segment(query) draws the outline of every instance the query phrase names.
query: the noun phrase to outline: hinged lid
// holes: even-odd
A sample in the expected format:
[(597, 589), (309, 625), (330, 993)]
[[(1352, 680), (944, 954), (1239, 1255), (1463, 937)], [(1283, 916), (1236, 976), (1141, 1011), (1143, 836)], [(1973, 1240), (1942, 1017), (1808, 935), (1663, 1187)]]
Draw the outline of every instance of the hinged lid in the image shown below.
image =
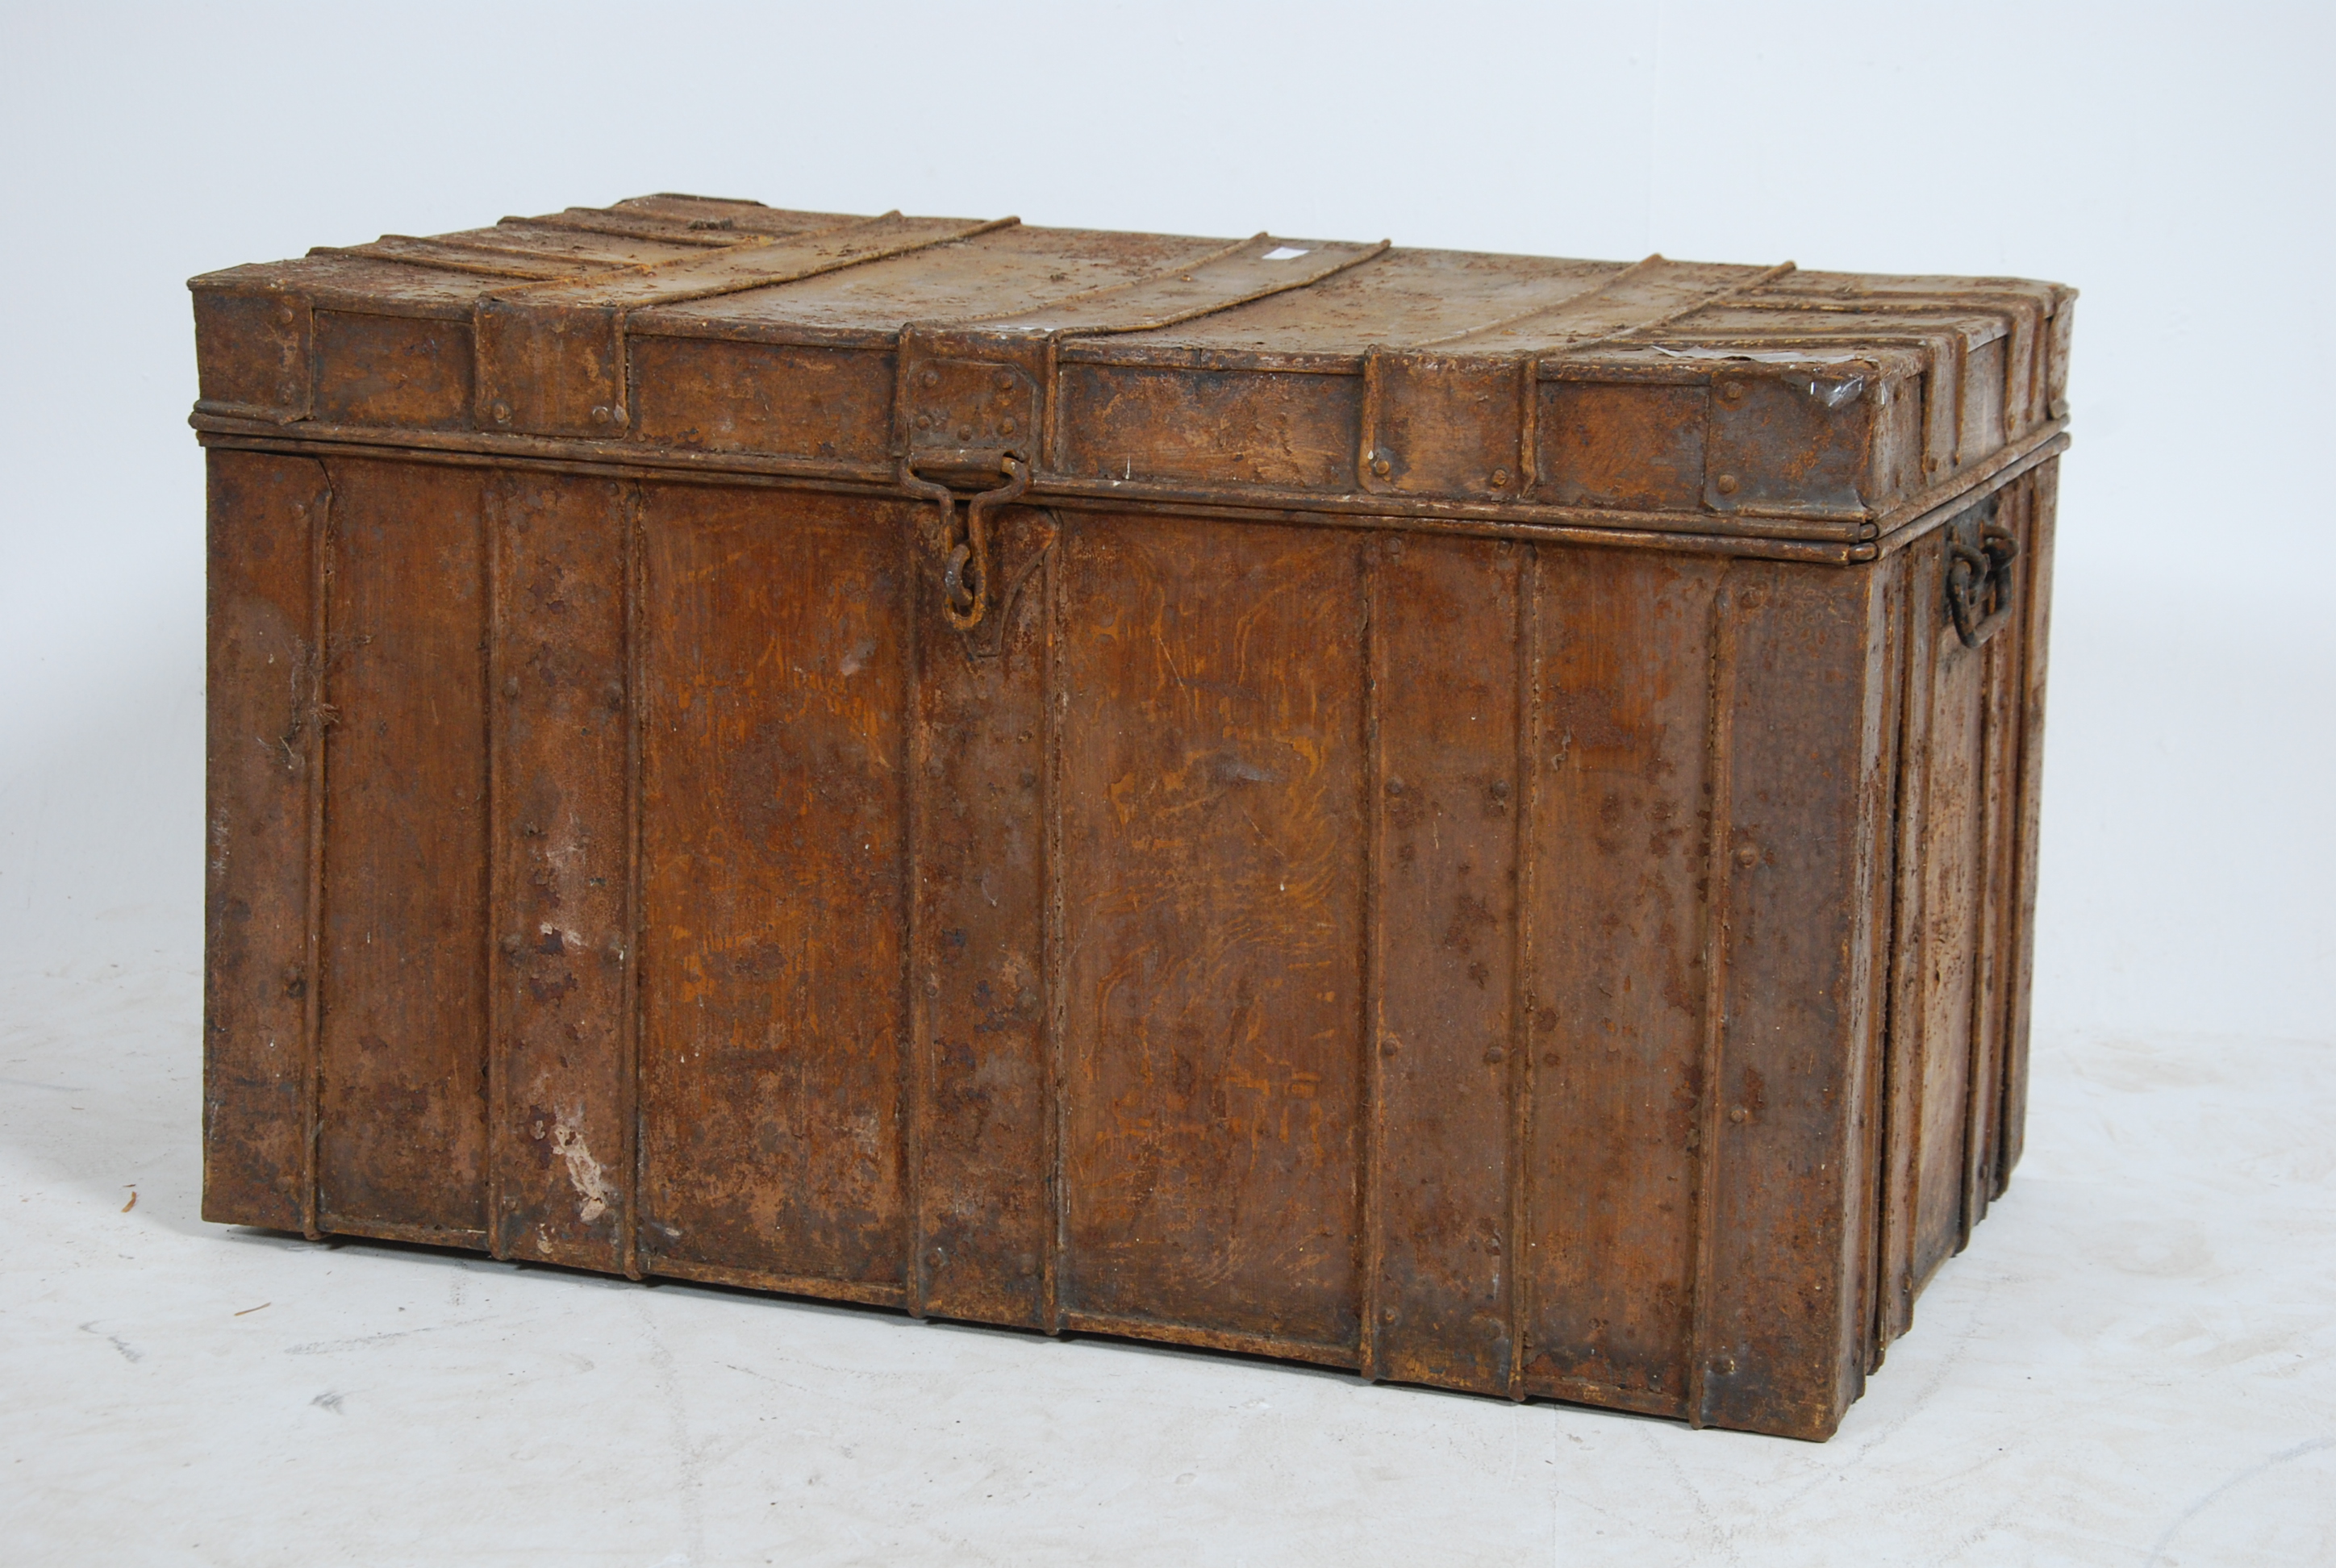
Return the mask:
[(1015, 469), (1017, 493), (1062, 503), (1163, 504), (1422, 519), (1465, 529), (1680, 538), (1838, 560), (1870, 558), (1886, 537), (2058, 449), (2073, 290), (2024, 280), (1858, 276), (1647, 259), (1626, 265), (1257, 236), (1243, 241), (1031, 228), (1012, 220), (786, 212), (744, 201), (663, 194), (429, 239), (397, 236), (195, 278), (202, 388), (194, 423), (212, 437), (348, 443), (781, 474), (929, 494), (936, 482), (978, 489)]

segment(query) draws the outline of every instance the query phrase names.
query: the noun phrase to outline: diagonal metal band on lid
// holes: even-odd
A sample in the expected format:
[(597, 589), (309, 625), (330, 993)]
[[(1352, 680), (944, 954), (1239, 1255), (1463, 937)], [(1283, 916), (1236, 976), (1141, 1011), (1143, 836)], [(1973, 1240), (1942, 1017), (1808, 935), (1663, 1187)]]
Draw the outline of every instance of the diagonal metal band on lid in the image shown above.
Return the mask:
[(993, 453), (1019, 450), (1049, 465), (1054, 461), (1061, 346), (1077, 339), (1140, 333), (1174, 326), (1303, 288), (1357, 268), (1388, 252), (1391, 240), (1369, 244), (1286, 239), (1263, 232), (1175, 267), (1016, 313), (907, 323), (897, 336), (894, 451), (904, 461), (916, 454), (994, 471)]
[(897, 212), (806, 232), (756, 239), (648, 264), (512, 285), (484, 293), (474, 305), (476, 416), (482, 429), (543, 435), (615, 436), (628, 426), (625, 317), (632, 310), (691, 302), (794, 282), (950, 243), (1018, 223), (1015, 218), (977, 221), (903, 217)]
[(686, 256), (635, 267), (496, 290), (490, 297), (499, 301), (530, 306), (573, 305), (627, 309), (680, 304), (793, 282), (929, 248), (1018, 224), (1017, 218), (979, 220), (903, 217), (896, 210), (881, 216), (803, 233), (728, 243), (702, 256)]
[[(1706, 310), (1752, 293), (1795, 270), (1791, 261), (1766, 268), (1673, 262), (1658, 254), (1617, 269), (1598, 283), (1564, 298), (1463, 330), (1399, 346), (1373, 346), (1363, 355), (1363, 389), (1354, 479), (1358, 491), (1374, 494), (1473, 492), (1488, 501), (1526, 500), (1537, 486), (1539, 384), (1545, 367), (1589, 349), (1652, 335)], [(1499, 450), (1419, 437), (1438, 428), (1475, 433), (1503, 423), (1512, 433)], [(1506, 411), (1488, 422), (1485, 410)]]
[(1436, 348), (1476, 353), (1529, 353), (1543, 360), (1655, 331), (1756, 290), (1796, 270), (1793, 261), (1765, 268), (1675, 262), (1656, 253), (1621, 269), (1595, 287), (1566, 299), (1460, 332), (1406, 346), (1406, 352)]
[(587, 272), (621, 269), (628, 264), (622, 260), (559, 253), (512, 244), (498, 244), (478, 239), (386, 235), (362, 246), (314, 248), (308, 255), (392, 262), (427, 269), (521, 280), (558, 280), (578, 277)]
[(1185, 266), (1070, 297), (1023, 313), (954, 324), (1006, 332), (1046, 333), (1058, 337), (1129, 334), (1171, 326), (1317, 283), (1377, 258), (1392, 248), (1390, 239), (1371, 244), (1285, 239), (1262, 232)]

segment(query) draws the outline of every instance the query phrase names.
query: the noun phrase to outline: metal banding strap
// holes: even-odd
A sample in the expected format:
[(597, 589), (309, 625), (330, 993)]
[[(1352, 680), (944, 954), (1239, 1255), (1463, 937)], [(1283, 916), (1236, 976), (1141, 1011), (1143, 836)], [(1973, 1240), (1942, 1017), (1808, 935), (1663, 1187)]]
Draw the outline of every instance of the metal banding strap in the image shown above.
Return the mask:
[(1001, 332), (1040, 332), (1059, 338), (1134, 333), (1167, 327), (1311, 285), (1373, 259), (1391, 248), (1391, 239), (1370, 244), (1284, 239), (1263, 232), (1182, 266), (1124, 283), (1095, 289), (1016, 315), (982, 318), (979, 326)]
[(311, 257), (332, 257), (391, 262), (433, 270), (452, 271), (488, 277), (541, 281), (564, 280), (594, 271), (618, 269), (629, 264), (618, 260), (546, 251), (513, 245), (500, 245), (480, 240), (384, 235), (377, 240), (357, 247), (318, 247), (307, 252)]
[[(313, 247), (307, 255), (385, 261), (426, 268), (539, 281), (565, 281), (646, 265), (624, 258), (578, 252), (573, 235), (590, 234), (696, 248), (736, 249), (773, 239), (797, 239), (882, 219), (837, 219), (831, 214), (795, 214), (745, 203), (754, 209), (715, 219), (696, 219), (575, 208), (548, 218), (503, 218), (493, 230), (431, 237), (390, 234), (360, 247)], [(525, 243), (529, 237), (548, 238), (569, 249)], [(651, 266), (696, 258), (664, 258)]]
[(1394, 461), (1379, 441), (1379, 418), (1386, 403), (1386, 361), (1393, 357), (1415, 365), (1438, 350), (1455, 357), (1505, 357), (1514, 368), (1519, 408), (1516, 500), (1530, 494), (1536, 482), (1538, 383), (1544, 366), (1591, 348), (1644, 336), (1755, 291), (1796, 270), (1790, 260), (1767, 268), (1673, 262), (1657, 253), (1613, 272), (1598, 284), (1556, 301), (1445, 336), (1396, 347), (1374, 345), (1365, 352), (1362, 425), (1357, 449), (1357, 485), (1365, 492), (1387, 489)]
[(987, 220), (905, 218), (896, 209), (880, 216), (785, 236), (723, 242), (719, 250), (705, 256), (685, 256), (626, 268), (495, 291), (494, 300), (545, 305), (562, 304), (627, 310), (682, 304), (794, 282), (959, 240), (1020, 223), (1015, 217)]
[[(1137, 333), (1171, 326), (1315, 284), (1370, 261), (1390, 249), (1391, 240), (1372, 244), (1286, 240), (1263, 232), (1152, 275), (1086, 291), (1014, 315), (908, 323), (897, 336), (894, 447), (900, 487), (936, 505), (949, 622), (962, 633), (979, 624), (991, 598), (981, 512), (1023, 493), (1041, 454), (1055, 466), (1059, 351), (1066, 339)], [(975, 495), (960, 525), (956, 492), (919, 473), (920, 466), (1005, 481)]]
[(1619, 270), (1598, 287), (1552, 305), (1410, 346), (1414, 351), (1496, 336), (1541, 340), (1529, 352), (1544, 360), (1658, 330), (1684, 318), (1761, 288), (1796, 269), (1793, 261), (1760, 268), (1673, 262), (1657, 253)]
[(991, 325), (1009, 328), (1032, 328), (1047, 331), (1041, 428), (1049, 467), (1060, 467), (1056, 444), (1059, 353), (1065, 339), (1125, 335), (1169, 327), (1313, 285), (1377, 259), (1393, 248), (1391, 239), (1368, 245), (1341, 242), (1288, 241), (1264, 231), (1180, 269), (1113, 288), (1102, 289)]
[(1017, 218), (981, 220), (905, 218), (894, 212), (802, 233), (725, 244), (717, 250), (582, 276), (520, 283), (481, 295), (474, 306), (476, 416), (481, 429), (544, 435), (616, 436), (629, 426), (627, 321), (633, 310), (673, 306), (792, 283), (957, 241), (1018, 223)]
[[(500, 224), (643, 239), (658, 243), (704, 248), (723, 248), (737, 245), (740, 227), (735, 218), (716, 223), (693, 224), (686, 220), (648, 216), (633, 216), (596, 209), (569, 209), (560, 214), (540, 218), (505, 217)], [(768, 229), (748, 229), (748, 235), (774, 233)]]

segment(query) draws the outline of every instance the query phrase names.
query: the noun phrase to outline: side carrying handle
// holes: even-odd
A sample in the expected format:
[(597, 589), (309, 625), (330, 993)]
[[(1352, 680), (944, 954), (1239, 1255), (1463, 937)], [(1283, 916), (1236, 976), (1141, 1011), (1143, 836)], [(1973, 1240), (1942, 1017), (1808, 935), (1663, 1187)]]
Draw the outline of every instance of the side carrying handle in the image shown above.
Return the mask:
[(2020, 551), (2018, 539), (2007, 529), (1990, 519), (1981, 525), (1977, 547), (1951, 538), (1945, 582), (1949, 611), (1961, 642), (1974, 648), (1991, 638), (2010, 619), (2015, 597), (2015, 579), (2012, 565)]
[(968, 498), (960, 519), (956, 491), (916, 474), (916, 456), (902, 459), (899, 481), (906, 490), (933, 500), (939, 511), (937, 550), (942, 564), (943, 587), (942, 609), (949, 625), (960, 633), (970, 632), (982, 622), (989, 605), (992, 570), (988, 513), (1021, 497), (1029, 484), (1029, 464), (1017, 453), (997, 453), (996, 461), (1007, 482)]

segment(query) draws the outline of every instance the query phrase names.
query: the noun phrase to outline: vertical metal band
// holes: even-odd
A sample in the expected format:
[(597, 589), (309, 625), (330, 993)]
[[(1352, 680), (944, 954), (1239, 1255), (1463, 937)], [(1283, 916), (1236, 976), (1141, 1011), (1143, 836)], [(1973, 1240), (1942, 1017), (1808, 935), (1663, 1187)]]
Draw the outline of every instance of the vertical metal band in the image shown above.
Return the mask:
[(1889, 1060), (1883, 1153), (1893, 1172), (1903, 1161), (1905, 1176), (1903, 1193), (1885, 1203), (1879, 1340), (1885, 1342), (1907, 1328), (1920, 1213), (1924, 1130), (1922, 1099), (1928, 1046), (1926, 963), (1924, 959), (1925, 888), (1923, 845), (1929, 806), (1931, 738), (1936, 667), (1934, 610), (1939, 584), (1925, 563), (1936, 556), (1936, 548), (1907, 552), (1903, 586), (1907, 625), (1903, 655), (1895, 868), (1887, 1030)]
[(309, 755), (306, 801), (307, 872), (303, 1013), (304, 1055), (301, 1221), (303, 1234), (311, 1241), (322, 1239), (320, 1167), (325, 869), (327, 753), (332, 710), (327, 703), (327, 671), (330, 661), (328, 599), (334, 486), (329, 464), (317, 461), (321, 494), (309, 523), (310, 572), (309, 657), (303, 698), (307, 706)]
[(1040, 428), (1037, 442), (1039, 458), (1048, 471), (1059, 472), (1062, 469), (1059, 405), (1059, 372), (1061, 333), (1048, 335), (1044, 349), (1043, 383), (1039, 389)]
[(2003, 1192), (2022, 1152), (2031, 1032), (2029, 1013), (2032, 991), (2043, 731), (2049, 672), (2049, 623), (2058, 463), (2056, 459), (2039, 465), (2019, 482), (2027, 515), (2020, 659), (2019, 668), (2017, 796), (2013, 818), (2012, 872), (2006, 910), (2008, 977), (2003, 1008), (2004, 1056), (1996, 1167), (1990, 1177), (1996, 1195)]
[(511, 1034), (505, 971), (520, 961), (517, 931), (497, 934), (503, 911), (505, 839), (500, 736), (505, 726), (503, 716), (517, 706), (516, 676), (506, 677), (501, 670), (503, 542), (508, 492), (513, 481), (506, 470), (490, 469), (482, 484), (481, 526), (483, 638), (482, 755), (486, 831), (481, 937), (483, 946), (482, 1018), (486, 1063), (485, 1202), (484, 1225), (488, 1252), (497, 1259), (505, 1258), (504, 1129), (508, 1109)]
[(1063, 809), (1063, 733), (1067, 698), (1064, 673), (1063, 633), (1071, 530), (1077, 522), (1061, 524), (1056, 545), (1040, 567), (1046, 608), (1043, 688), (1044, 801), (1042, 984), (1046, 1015), (1043, 1071), (1046, 1226), (1042, 1265), (1041, 1327), (1048, 1335), (1061, 1332), (1067, 1235), (1067, 1196), (1065, 1180), (1065, 1094), (1067, 1008)]
[(1382, 554), (1402, 549), (1402, 535), (1391, 533), (1384, 541), (1368, 537), (1358, 542), (1361, 635), (1363, 763), (1360, 780), (1365, 832), (1359, 965), (1360, 1012), (1358, 1036), (1362, 1123), (1358, 1176), (1359, 1248), (1358, 1371), (1366, 1381), (1377, 1381), (1382, 1311), (1380, 1283), (1384, 1246), (1381, 1194), (1384, 1135), (1384, 1053), (1386, 1046), (1381, 951), (1384, 901), (1381, 883), (1385, 872), (1385, 765), (1380, 733), (1379, 689), (1383, 648), (1377, 619), (1378, 575)]
[(1533, 984), (1539, 838), (1538, 810), (1543, 657), (1540, 607), (1540, 551), (1537, 546), (1523, 543), (1517, 590), (1518, 696), (1515, 796), (1518, 802), (1514, 842), (1517, 924), (1513, 972), (1508, 1085), (1511, 1121), (1504, 1170), (1507, 1230), (1503, 1261), (1508, 1333), (1508, 1396), (1521, 1401), (1526, 1395), (1525, 1372), (1529, 1353), (1531, 1217), (1530, 1205), (1533, 1075), (1533, 1019), (1540, 1003)]
[(1965, 1051), (1961, 1190), (1959, 1196), (1956, 1251), (1967, 1247), (1984, 1200), (1979, 1185), (1979, 1172), (1986, 1134), (1987, 1081), (1992, 1075), (1989, 999), (1994, 952), (1996, 865), (1999, 846), (1994, 773), (2002, 744), (1994, 693), (2006, 666), (2001, 655), (2006, 638), (1997, 636), (1974, 651), (1981, 658), (1978, 696), (1980, 735), (1975, 769), (1977, 832), (1971, 872), (1974, 885), (1972, 945), (1967, 1004), (1968, 1044)]
[(1731, 882), (1732, 714), (1736, 656), (1735, 595), (1725, 578), (1713, 597), (1709, 634), (1707, 742), (1707, 785), (1710, 802), (1706, 853), (1705, 987), (1702, 1047), (1698, 1071), (1694, 1176), (1692, 1272), (1686, 1416), (1691, 1427), (1704, 1425), (1710, 1321), (1713, 1309), (1723, 1074)]
[[(2016, 866), (2010, 853), (2016, 830), (2020, 727), (2011, 686), (2022, 677), (2026, 648), (2024, 615), (2004, 634), (1986, 641), (1981, 682), (1980, 822), (1973, 972), (1966, 1088), (1963, 1188), (1958, 1251), (1967, 1245), (1993, 1193), (1994, 1139), (1999, 1127), (2004, 1064), (2008, 1058), (2009, 1013), (2000, 1005), (2005, 993), (2010, 910), (2016, 902)], [(2025, 550), (2030, 482), (2023, 479), (2006, 488), (1999, 502), (1999, 518), (2010, 512), (2012, 531)]]
[(641, 536), (646, 526), (646, 497), (638, 482), (628, 487), (620, 514), (623, 617), (625, 768), (623, 822), (626, 838), (625, 886), (621, 917), (620, 1012), (618, 1041), (618, 1118), (629, 1191), (618, 1223), (619, 1261), (628, 1279), (642, 1278), (638, 1241), (641, 1196), (645, 1187), (640, 1079), (642, 1068), (643, 995), (640, 979), (641, 952), (646, 924), (642, 893), (642, 731), (647, 708), (643, 681), (641, 578), (645, 564)]
[(1358, 490), (1367, 493), (1388, 489), (1373, 468), (1379, 456), (1377, 432), (1383, 396), (1383, 346), (1374, 344), (1367, 347), (1362, 357), (1361, 373), (1362, 386), (1354, 473)]
[(1901, 876), (1899, 835), (1907, 767), (1906, 645), (1912, 640), (1907, 570), (1903, 556), (1882, 569), (1879, 591), (1885, 595), (1884, 710), (1889, 765), (1874, 876), (1875, 950), (1872, 960), (1873, 1010), (1870, 1080), (1866, 1098), (1871, 1120), (1866, 1143), (1872, 1210), (1863, 1285), (1865, 1291), (1864, 1370), (1869, 1377), (1879, 1366), (1889, 1338), (1888, 1286), (1892, 1239), (1893, 1097), (1897, 1088), (1892, 1062)]
[(2003, 806), (2000, 820), (2004, 839), (2001, 904), (1997, 919), (1997, 1041), (1992, 1125), (1985, 1170), (1981, 1174), (1982, 1201), (1989, 1203), (2001, 1194), (2005, 1156), (2011, 1136), (2011, 1083), (2015, 1070), (2015, 1038), (2024, 1015), (2021, 950), (2026, 877), (2022, 862), (2031, 852), (2027, 802), (2029, 771), (2033, 764), (2028, 701), (2036, 638), (2034, 601), (2050, 587), (2039, 546), (2040, 473), (2032, 470), (2010, 486), (2004, 506), (2017, 509), (2016, 533), (2029, 569), (2020, 577), (2023, 599), (2017, 615), (2015, 653), (2007, 655), (2001, 714), (2004, 728)]
[(899, 526), (906, 605), (902, 696), (905, 735), (901, 792), (903, 914), (902, 994), (904, 1008), (900, 1094), (901, 1159), (909, 1246), (903, 1277), (906, 1310), (913, 1318), (924, 1318), (929, 1281), (920, 1145), (929, 1093), (926, 1081), (930, 1032), (929, 994), (933, 982), (920, 978), (925, 967), (920, 832), (923, 784), (929, 748), (919, 699), (924, 685), (921, 621), (927, 574), (921, 569), (919, 544), (922, 509), (913, 509)]
[(1517, 498), (1521, 502), (1533, 494), (1538, 480), (1538, 406), (1542, 355), (1527, 354), (1518, 361), (1520, 411), (1516, 472), (1519, 477)]

